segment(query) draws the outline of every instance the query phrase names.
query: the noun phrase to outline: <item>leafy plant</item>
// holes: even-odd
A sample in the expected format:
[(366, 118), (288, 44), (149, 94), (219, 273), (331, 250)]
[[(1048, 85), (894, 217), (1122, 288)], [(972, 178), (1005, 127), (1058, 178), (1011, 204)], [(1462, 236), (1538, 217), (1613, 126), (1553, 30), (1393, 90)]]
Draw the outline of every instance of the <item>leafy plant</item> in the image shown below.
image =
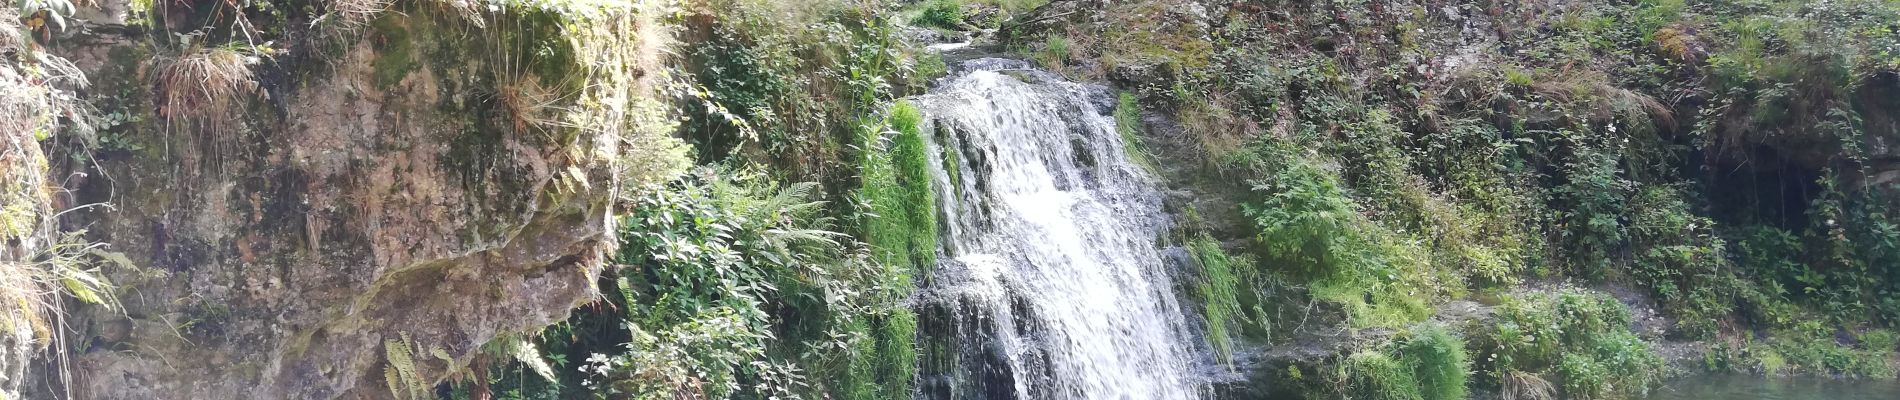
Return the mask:
[(909, 22), (913, 25), (931, 27), (952, 30), (966, 30), (964, 5), (959, 0), (933, 0), (928, 2), (919, 14)]

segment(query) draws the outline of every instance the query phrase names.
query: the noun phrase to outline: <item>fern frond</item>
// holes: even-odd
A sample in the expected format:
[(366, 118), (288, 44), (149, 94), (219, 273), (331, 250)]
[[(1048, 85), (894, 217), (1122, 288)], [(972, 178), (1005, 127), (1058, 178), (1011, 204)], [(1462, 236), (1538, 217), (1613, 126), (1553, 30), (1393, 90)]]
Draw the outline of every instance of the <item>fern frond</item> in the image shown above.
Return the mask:
[(539, 351), (532, 343), (525, 340), (519, 340), (513, 347), (512, 355), (514, 359), (526, 366), (551, 383), (558, 382), (553, 368), (547, 364)]
[(391, 394), (400, 399), (404, 397), (405, 391), (402, 390), (403, 386), (400, 374), (393, 364), (385, 367), (385, 375), (386, 383)]
[[(408, 334), (404, 333), (400, 339), (387, 339), (385, 342), (386, 360), (394, 372), (395, 382), (401, 385), (392, 384), (392, 394), (401, 399), (420, 399), (427, 398), (427, 388), (421, 377), (414, 358), (415, 353), (411, 348), (411, 341)], [(386, 372), (386, 377), (391, 373)]]

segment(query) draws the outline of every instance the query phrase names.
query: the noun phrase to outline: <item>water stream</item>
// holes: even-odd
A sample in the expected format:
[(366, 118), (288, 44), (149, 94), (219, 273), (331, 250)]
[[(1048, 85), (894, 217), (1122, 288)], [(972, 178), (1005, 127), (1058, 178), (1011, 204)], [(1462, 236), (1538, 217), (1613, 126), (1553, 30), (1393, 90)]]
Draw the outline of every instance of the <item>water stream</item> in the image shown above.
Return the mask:
[(1710, 399), (1733, 400), (1888, 400), (1900, 398), (1900, 381), (1875, 379), (1843, 380), (1810, 377), (1786, 378), (1718, 374), (1685, 377), (1674, 381), (1655, 391), (1646, 399), (1653, 400), (1701, 400)]
[(1200, 397), (1193, 376), (1195, 345), (1155, 241), (1170, 225), (1155, 180), (1128, 159), (1111, 117), (1115, 99), (1106, 88), (1069, 82), (1015, 60), (981, 59), (962, 62), (958, 72), (930, 93), (911, 100), (924, 110), (926, 135), (930, 136), (943, 229), (942, 260), (917, 298), (924, 341), (922, 399), (1186, 399)]

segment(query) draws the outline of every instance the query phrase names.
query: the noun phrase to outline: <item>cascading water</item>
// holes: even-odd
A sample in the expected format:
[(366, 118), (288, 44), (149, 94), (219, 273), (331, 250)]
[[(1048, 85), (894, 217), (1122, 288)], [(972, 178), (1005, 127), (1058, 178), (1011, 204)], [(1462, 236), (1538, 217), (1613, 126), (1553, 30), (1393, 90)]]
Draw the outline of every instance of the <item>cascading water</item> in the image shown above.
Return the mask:
[(917, 297), (924, 339), (922, 399), (1185, 399), (1199, 397), (1192, 369), (1195, 347), (1155, 242), (1168, 226), (1162, 196), (1147, 173), (1128, 158), (1111, 116), (1115, 98), (1104, 88), (1072, 83), (1014, 60), (981, 59), (964, 62), (960, 75), (944, 80), (932, 93), (912, 99), (924, 112), (937, 164), (934, 178), (944, 223), (943, 260)]

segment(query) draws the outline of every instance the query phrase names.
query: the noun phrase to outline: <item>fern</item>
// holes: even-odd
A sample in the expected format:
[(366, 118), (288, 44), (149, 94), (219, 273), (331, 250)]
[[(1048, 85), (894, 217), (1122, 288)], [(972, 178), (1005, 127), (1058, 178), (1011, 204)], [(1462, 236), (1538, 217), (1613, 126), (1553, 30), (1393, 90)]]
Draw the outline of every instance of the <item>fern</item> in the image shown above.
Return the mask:
[(399, 339), (392, 338), (385, 341), (386, 359), (388, 366), (385, 372), (385, 377), (392, 393), (397, 399), (425, 399), (429, 398), (428, 384), (422, 377), (414, 356), (416, 351), (412, 350), (413, 342), (407, 333), (403, 333)]
[(551, 366), (546, 363), (539, 350), (531, 343), (525, 340), (517, 340), (513, 346), (511, 354), (515, 360), (526, 366), (545, 379), (549, 382), (558, 382), (555, 372)]

